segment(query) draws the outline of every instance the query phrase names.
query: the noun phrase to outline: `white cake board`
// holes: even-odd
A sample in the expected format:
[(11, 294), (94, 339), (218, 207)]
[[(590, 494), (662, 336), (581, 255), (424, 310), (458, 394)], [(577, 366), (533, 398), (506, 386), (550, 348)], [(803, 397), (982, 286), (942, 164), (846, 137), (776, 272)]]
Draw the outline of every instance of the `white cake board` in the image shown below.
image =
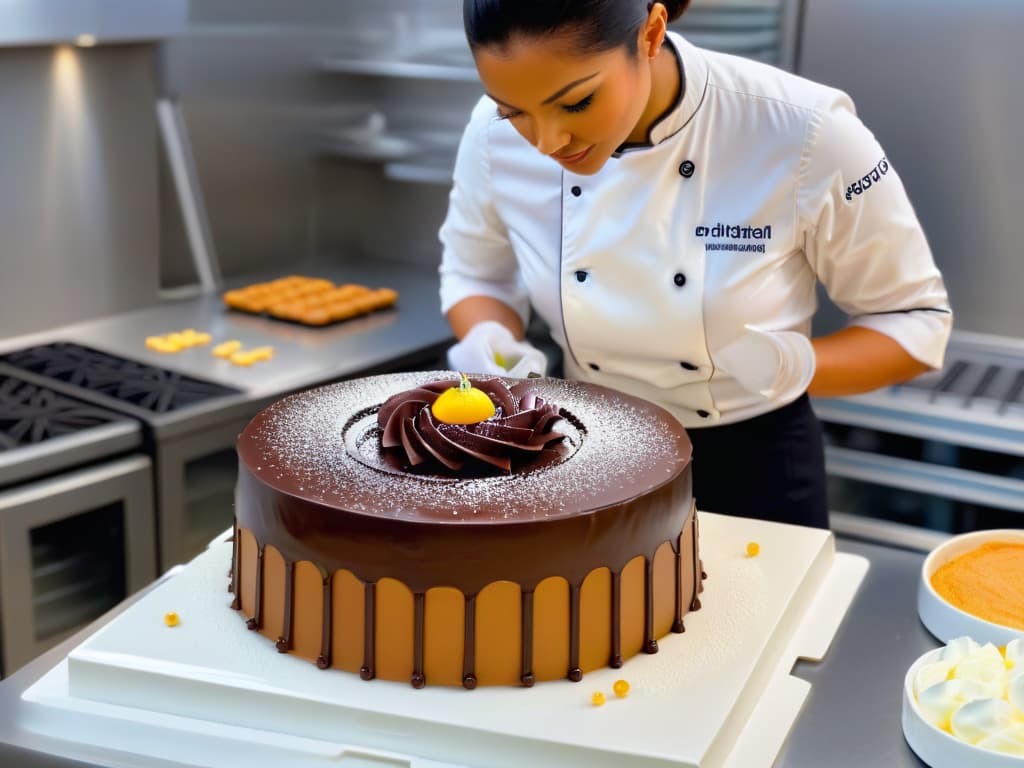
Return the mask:
[[(707, 574), (702, 609), (685, 617), (686, 633), (661, 638), (659, 654), (635, 656), (620, 669), (586, 673), (583, 682), (546, 682), (531, 688), (412, 688), (407, 684), (376, 680), (367, 683), (350, 673), (320, 670), (305, 660), (276, 652), (271, 641), (245, 628), (226, 591), (231, 545), (222, 540), (88, 639), (25, 693), (27, 730), (106, 754), (111, 763), (141, 768), (160, 765), (378, 768), (547, 767), (585, 765), (589, 768), (757, 768), (773, 764), (811, 686), (789, 674), (797, 658), (822, 659), (868, 567), (865, 558), (835, 553), (833, 536), (825, 531), (701, 513), (701, 554)], [(612, 683), (621, 677), (632, 685), (629, 697), (619, 700), (612, 695)], [(180, 614), (181, 625), (168, 629), (162, 620), (168, 610)], [(609, 702), (598, 708), (590, 702), (593, 691), (603, 691)], [(761, 544), (758, 557), (745, 556), (749, 540)]]

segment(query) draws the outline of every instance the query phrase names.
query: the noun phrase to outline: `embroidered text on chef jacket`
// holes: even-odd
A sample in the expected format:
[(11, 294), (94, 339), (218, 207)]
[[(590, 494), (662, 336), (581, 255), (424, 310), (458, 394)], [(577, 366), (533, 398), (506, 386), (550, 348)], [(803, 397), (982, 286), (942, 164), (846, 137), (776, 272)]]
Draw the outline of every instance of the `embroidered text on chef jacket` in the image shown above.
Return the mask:
[(887, 334), (927, 366), (941, 367), (952, 320), (947, 294), (923, 233), (898, 175), (844, 93), (749, 60), (698, 49), (670, 32), (685, 84), (678, 102), (651, 130), (651, 146), (625, 148), (593, 176), (577, 176), (535, 150), (507, 121), (497, 120), (495, 104), (485, 96), (474, 111), (459, 148), (447, 218), (442, 227), (441, 302), (444, 313), (465, 297), (484, 294), (504, 301), (526, 320), (531, 303), (565, 353), (566, 376), (602, 384), (649, 399), (669, 409), (687, 428), (734, 422), (775, 409), (801, 395), (813, 374), (814, 359), (808, 336), (817, 304), (815, 285), (820, 279), (832, 300), (857, 324)]

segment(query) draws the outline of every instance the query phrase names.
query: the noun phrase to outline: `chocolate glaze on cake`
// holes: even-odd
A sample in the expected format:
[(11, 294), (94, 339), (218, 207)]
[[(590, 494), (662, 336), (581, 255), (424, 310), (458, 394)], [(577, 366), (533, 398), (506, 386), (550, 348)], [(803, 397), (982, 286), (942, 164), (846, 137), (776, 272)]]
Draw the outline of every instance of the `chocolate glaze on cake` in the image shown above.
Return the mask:
[[(557, 404), (561, 418), (554, 427), (565, 436), (507, 474), (466, 478), (406, 472), (381, 451), (377, 412), (392, 395), (447, 377), (457, 386), (457, 374), (427, 373), (387, 375), (346, 382), (288, 397), (258, 414), (241, 435), (232, 582), (236, 609), (250, 609), (249, 627), (268, 633), (267, 611), (275, 612), (279, 651), (294, 650), (293, 631), (299, 614), (320, 629), (320, 653), (306, 653), (320, 666), (353, 667), (352, 661), (333, 663), (339, 644), (339, 572), (360, 585), (362, 634), (358, 670), (365, 680), (379, 675), (377, 655), (398, 634), (411, 630), (407, 679), (418, 687), (426, 683), (424, 649), (435, 655), (438, 643), (425, 641), (425, 634), (445, 631), (430, 616), (436, 588), (453, 588), (462, 594), (461, 684), (470, 688), (478, 683), (478, 664), (491, 665), (489, 644), (480, 645), (477, 630), (495, 620), (517, 626), (518, 682), (525, 685), (554, 676), (533, 674), (549, 621), (535, 623), (535, 602), (558, 606), (551, 579), (566, 582), (567, 657), (561, 677), (582, 678), (580, 655), (594, 638), (581, 636), (581, 598), (588, 613), (607, 611), (606, 664), (616, 666), (637, 650), (656, 652), (658, 634), (682, 631), (685, 612), (698, 608), (701, 577), (690, 477), (690, 443), (679, 423), (662, 409), (643, 400), (593, 385), (552, 379), (531, 380), (527, 385), (545, 402)], [(484, 591), (508, 582), (519, 589), (513, 617)], [(609, 605), (594, 602), (588, 576), (607, 568)], [(302, 565), (308, 586), (311, 563), (323, 584), (313, 604), (307, 588), (299, 590), (295, 566)], [(643, 626), (639, 648), (624, 649), (622, 634), (632, 632), (629, 615)], [(264, 572), (270, 546), (275, 552), (277, 576), (269, 579)], [(384, 617), (378, 587), (386, 593), (388, 607)], [(280, 595), (272, 602), (265, 593), (269, 585)]]

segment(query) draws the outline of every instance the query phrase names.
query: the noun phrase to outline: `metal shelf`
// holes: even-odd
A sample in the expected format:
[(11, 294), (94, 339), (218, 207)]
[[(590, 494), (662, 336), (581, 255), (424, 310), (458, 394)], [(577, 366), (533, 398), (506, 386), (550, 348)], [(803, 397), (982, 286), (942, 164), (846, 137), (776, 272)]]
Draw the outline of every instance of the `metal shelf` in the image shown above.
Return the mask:
[(826, 468), (830, 475), (951, 499), (967, 503), (982, 504), (1000, 509), (1024, 513), (1024, 480), (1000, 477), (975, 471), (873, 454), (828, 445), (826, 449)]
[(325, 131), (320, 140), (320, 153), (327, 157), (356, 162), (381, 164), (385, 178), (396, 181), (444, 186), (451, 184), (456, 152), (461, 135), (461, 127), (423, 129), (391, 128), (385, 116), (378, 112), (371, 112), (362, 120), (348, 126)]
[(384, 174), (386, 178), (397, 181), (444, 186), (450, 186), (452, 182), (453, 164), (448, 166), (411, 162), (395, 162), (384, 165)]
[(857, 426), (1024, 457), (1024, 393), (1021, 388), (1024, 377), (1024, 344), (1016, 339), (954, 331), (947, 352), (945, 369), (924, 375), (906, 384), (852, 397), (814, 400), (814, 408), (821, 421)]
[(442, 81), (451, 82), (480, 83), (476, 68), (462, 65), (411, 60), (365, 59), (342, 57), (333, 57), (321, 61), (320, 68), (329, 73)]

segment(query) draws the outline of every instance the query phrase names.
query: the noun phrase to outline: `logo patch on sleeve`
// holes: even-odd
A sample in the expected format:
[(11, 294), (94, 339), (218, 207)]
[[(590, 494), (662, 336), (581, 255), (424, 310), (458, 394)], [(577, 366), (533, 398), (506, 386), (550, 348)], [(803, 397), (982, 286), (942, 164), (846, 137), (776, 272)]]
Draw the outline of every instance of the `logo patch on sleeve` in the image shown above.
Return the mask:
[(890, 168), (887, 158), (883, 156), (881, 160), (867, 173), (862, 177), (847, 187), (845, 194), (846, 201), (852, 201), (853, 196), (859, 196), (865, 192), (878, 182), (887, 174)]

